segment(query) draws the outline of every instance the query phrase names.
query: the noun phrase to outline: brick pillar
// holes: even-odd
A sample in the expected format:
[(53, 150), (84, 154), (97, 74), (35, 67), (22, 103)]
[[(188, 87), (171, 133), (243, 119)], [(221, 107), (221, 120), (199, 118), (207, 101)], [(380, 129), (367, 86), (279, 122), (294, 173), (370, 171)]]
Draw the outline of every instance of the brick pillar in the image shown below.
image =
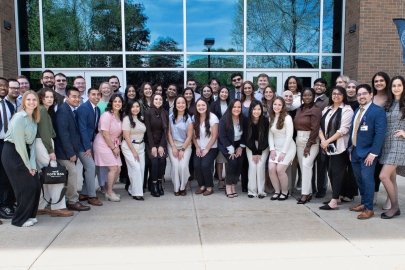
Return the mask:
[[(14, 11), (14, 0), (2, 0), (0, 3), (0, 76), (8, 78), (15, 78), (17, 75), (17, 59), (16, 36), (16, 31)], [(11, 24), (11, 29), (9, 30), (5, 29), (5, 21)]]

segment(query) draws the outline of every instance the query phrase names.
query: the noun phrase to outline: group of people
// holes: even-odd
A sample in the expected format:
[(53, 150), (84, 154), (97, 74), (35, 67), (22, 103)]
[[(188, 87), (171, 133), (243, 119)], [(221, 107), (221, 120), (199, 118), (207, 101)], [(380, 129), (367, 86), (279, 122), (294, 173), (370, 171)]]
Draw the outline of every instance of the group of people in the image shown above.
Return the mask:
[[(214, 175), (218, 180), (218, 189), (223, 190), (228, 198), (238, 197), (237, 184), (241, 179), (242, 192), (246, 192), (249, 198), (266, 198), (270, 184), (274, 190), (270, 200), (286, 201), (295, 187), (302, 189), (297, 204), (304, 204), (311, 201), (313, 193), (316, 198), (325, 197), (328, 177), (332, 188), (332, 198), (321, 206), (320, 210), (336, 210), (343, 201), (352, 201), (360, 190), (361, 203), (349, 209), (360, 212), (358, 219), (367, 219), (373, 216), (374, 199), (381, 180), (388, 194), (381, 217), (387, 219), (400, 215), (396, 177), (396, 167), (405, 166), (405, 108), (404, 78), (400, 76), (390, 78), (385, 72), (378, 72), (372, 79), (372, 85), (360, 84), (344, 75), (339, 76), (327, 95), (327, 82), (321, 78), (314, 81), (313, 87), (303, 87), (299, 78), (291, 75), (285, 82), (282, 97), (269, 83), (269, 76), (263, 73), (257, 77), (257, 87), (250, 81), (244, 81), (241, 72), (231, 75), (232, 90), (227, 88), (214, 78), (198, 89), (195, 79), (189, 79), (181, 93), (176, 84), (169, 84), (166, 88), (146, 82), (138, 88), (129, 84), (122, 93), (118, 77), (112, 76), (97, 88), (85, 89), (85, 79), (79, 76), (74, 79), (73, 86), (68, 86), (65, 74), (45, 70), (41, 76), (42, 89), (32, 92), (27, 78), (23, 76), (13, 79), (0, 78), (0, 148), (1, 154), (0, 179), (0, 218), (11, 219), (13, 225), (27, 227), (36, 224), (36, 214), (45, 214), (56, 217), (72, 216), (74, 211), (89, 211), (91, 206), (103, 206), (96, 193), (96, 180), (107, 201), (120, 202), (120, 195), (114, 191), (114, 184), (120, 179), (128, 179), (125, 188), (134, 200), (144, 200), (144, 192), (147, 188), (153, 197), (165, 195), (164, 180), (167, 159), (169, 160), (175, 196), (186, 196), (188, 180), (194, 179), (198, 181), (197, 195), (210, 196), (214, 191)], [(44, 167), (63, 165), (68, 172), (66, 192), (63, 184), (44, 184), (42, 190), (38, 174)], [(83, 188), (78, 187), (78, 178), (83, 174)], [(83, 168), (77, 166), (78, 160)]]

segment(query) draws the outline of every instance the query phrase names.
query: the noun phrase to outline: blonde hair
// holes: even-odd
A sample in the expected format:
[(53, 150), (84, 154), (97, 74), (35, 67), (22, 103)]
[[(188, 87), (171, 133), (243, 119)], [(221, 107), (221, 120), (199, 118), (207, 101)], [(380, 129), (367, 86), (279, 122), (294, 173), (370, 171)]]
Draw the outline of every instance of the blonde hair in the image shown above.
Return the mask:
[(28, 95), (32, 94), (33, 95), (34, 95), (37, 100), (37, 106), (34, 110), (32, 114), (33, 119), (35, 123), (38, 123), (40, 120), (39, 102), (39, 98), (36, 92), (32, 90), (28, 90), (23, 94), (21, 106), (21, 110), (24, 110), (25, 112), (25, 103)]

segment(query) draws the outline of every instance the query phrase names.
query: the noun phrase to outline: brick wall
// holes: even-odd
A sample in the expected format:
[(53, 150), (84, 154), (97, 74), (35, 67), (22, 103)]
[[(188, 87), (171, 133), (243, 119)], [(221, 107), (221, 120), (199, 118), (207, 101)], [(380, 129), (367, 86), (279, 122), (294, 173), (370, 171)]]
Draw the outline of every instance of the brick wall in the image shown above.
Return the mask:
[[(17, 76), (17, 72), (16, 35), (16, 31), (14, 13), (14, 0), (2, 0), (0, 3), (0, 76), (8, 78), (15, 77)], [(4, 21), (6, 20), (12, 24), (11, 30), (6, 30), (4, 27)]]
[[(402, 48), (396, 28), (392, 20), (394, 18), (405, 18), (405, 0), (396, 1), (392, 0), (387, 0), (383, 1), (377, 0), (346, 0), (346, 7), (345, 51), (344, 73), (348, 75), (352, 78), (364, 83), (371, 83), (371, 79), (374, 74), (379, 71), (386, 71), (390, 76), (399, 75), (405, 75), (405, 65), (402, 60)], [(357, 25), (356, 33), (349, 33), (349, 29), (353, 24)]]

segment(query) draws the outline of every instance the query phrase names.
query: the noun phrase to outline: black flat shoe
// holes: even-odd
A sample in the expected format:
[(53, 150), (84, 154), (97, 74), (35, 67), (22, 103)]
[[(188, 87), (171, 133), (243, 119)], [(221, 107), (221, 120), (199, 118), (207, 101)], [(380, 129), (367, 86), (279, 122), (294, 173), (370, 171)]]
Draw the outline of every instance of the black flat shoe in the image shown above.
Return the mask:
[(281, 193), (278, 198), (279, 201), (283, 201), (287, 199), (288, 199), (289, 194), (287, 193), (288, 194)]
[(382, 219), (391, 219), (396, 216), (399, 216), (401, 213), (399, 208), (394, 214), (395, 215), (390, 216), (385, 213), (382, 213), (381, 216)]
[(302, 195), (300, 199), (298, 200), (297, 204), (306, 204), (306, 203), (311, 201), (312, 197), (312, 195)]
[(333, 208), (328, 205), (330, 204), (326, 204), (318, 208), (321, 210), (338, 210), (338, 207)]
[(247, 196), (250, 198), (254, 198), (254, 196), (250, 194)]
[(144, 201), (144, 198), (141, 196), (133, 196), (133, 199), (140, 201)]
[(274, 193), (274, 195), (269, 199), (272, 200), (278, 200), (280, 196), (280, 193)]
[(263, 195), (259, 194), (258, 197), (260, 199), (266, 198), (265, 197), (265, 195)]

